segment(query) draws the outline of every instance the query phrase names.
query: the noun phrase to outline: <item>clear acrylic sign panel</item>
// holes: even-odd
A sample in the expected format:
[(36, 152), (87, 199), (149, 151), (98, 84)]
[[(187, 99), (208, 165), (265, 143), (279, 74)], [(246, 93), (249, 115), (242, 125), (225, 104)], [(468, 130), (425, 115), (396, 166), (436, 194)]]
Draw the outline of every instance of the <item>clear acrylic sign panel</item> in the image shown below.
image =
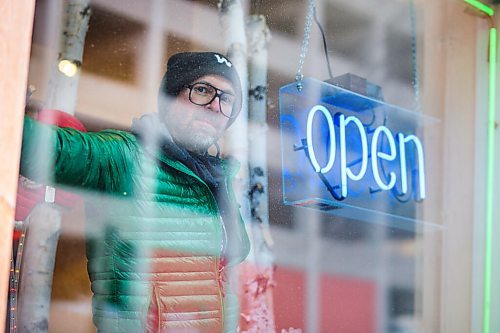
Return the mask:
[(434, 195), (426, 185), (427, 142), (423, 139), (426, 131), (439, 121), (431, 117), (404, 109), (342, 88), (338, 86), (310, 78), (302, 80), (302, 90), (298, 90), (295, 82), (280, 88), (279, 94), (283, 168), (283, 195), (285, 204), (321, 210), (326, 213), (368, 222), (385, 223), (391, 226), (414, 231), (415, 223), (434, 224), (430, 221), (423, 222), (421, 211), (425, 202), (433, 200)]

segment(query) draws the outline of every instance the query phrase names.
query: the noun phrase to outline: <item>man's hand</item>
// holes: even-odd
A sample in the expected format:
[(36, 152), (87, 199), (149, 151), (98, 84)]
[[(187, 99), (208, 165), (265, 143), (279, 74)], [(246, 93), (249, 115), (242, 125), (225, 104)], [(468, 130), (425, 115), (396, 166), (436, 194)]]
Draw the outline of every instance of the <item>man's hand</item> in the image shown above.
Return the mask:
[(26, 95), (25, 114), (31, 117), (32, 118), (36, 118), (36, 114), (42, 110), (43, 106), (41, 102), (31, 98), (36, 89), (34, 86), (30, 85), (27, 89)]

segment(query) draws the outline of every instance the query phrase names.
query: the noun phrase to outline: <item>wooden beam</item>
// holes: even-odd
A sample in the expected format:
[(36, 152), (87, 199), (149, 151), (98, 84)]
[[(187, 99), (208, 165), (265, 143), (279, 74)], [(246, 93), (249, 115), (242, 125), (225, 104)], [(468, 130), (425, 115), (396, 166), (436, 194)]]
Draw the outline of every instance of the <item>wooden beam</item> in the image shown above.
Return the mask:
[[(0, 265), (0, 303), (0, 318), (5, 318), (9, 271), (10, 267), (12, 234), (17, 186), (21, 139), (29, 60), (35, 0), (20, 0), (18, 1), (0, 1), (0, 8), (0, 53), (0, 71), (1, 75), (0, 80), (0, 211)], [(5, 320), (0, 320), (0, 332), (4, 331)]]

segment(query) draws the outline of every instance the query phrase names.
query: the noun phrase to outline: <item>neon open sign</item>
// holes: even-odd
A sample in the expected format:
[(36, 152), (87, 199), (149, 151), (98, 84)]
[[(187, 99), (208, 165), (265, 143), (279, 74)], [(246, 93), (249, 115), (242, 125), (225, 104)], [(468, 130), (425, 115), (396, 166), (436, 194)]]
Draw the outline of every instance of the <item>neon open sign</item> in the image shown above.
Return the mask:
[(412, 224), (405, 223), (418, 220), (418, 206), (425, 202), (435, 200), (426, 185), (426, 163), (428, 164), (423, 137), (423, 126), (438, 123), (435, 119), (388, 104), (318, 80), (307, 78), (302, 81), (303, 89), (298, 92), (295, 82), (281, 87), (279, 93), (283, 172), (283, 200), (285, 204), (321, 210), (326, 213), (359, 220), (378, 221), (404, 222), (404, 228)]
[[(398, 181), (395, 171), (389, 171), (387, 180), (382, 179), (380, 169), (381, 165), (380, 161), (392, 162), (398, 160), (400, 169), (400, 193), (405, 196), (408, 192), (407, 161), (407, 146), (412, 145), (416, 152), (418, 163), (418, 182), (419, 186), (416, 200), (424, 199), (426, 195), (425, 182), (425, 166), (423, 148), (421, 141), (417, 136), (412, 134), (408, 135), (401, 133), (394, 135), (390, 129), (383, 125), (377, 126), (373, 133), (369, 144), (365, 127), (359, 118), (355, 116), (346, 116), (340, 113), (336, 115), (335, 121), (328, 109), (321, 105), (315, 105), (308, 113), (306, 129), (307, 137), (306, 144), (307, 153), (315, 172), (327, 175), (333, 168), (337, 153), (337, 140), (339, 141), (340, 177), (341, 199), (348, 198), (348, 181), (359, 181), (364, 178), (370, 165), (375, 184), (382, 190), (392, 190)], [(318, 112), (322, 114), (327, 125), (329, 142), (325, 143), (328, 148), (326, 164), (320, 165), (314, 149), (314, 131), (313, 120)], [(357, 134), (361, 147), (359, 164), (360, 168), (356, 174), (348, 165), (346, 139), (346, 130), (348, 126), (352, 126), (357, 130)], [(386, 140), (386, 152), (379, 150), (381, 140)], [(335, 122), (339, 129), (337, 134)]]

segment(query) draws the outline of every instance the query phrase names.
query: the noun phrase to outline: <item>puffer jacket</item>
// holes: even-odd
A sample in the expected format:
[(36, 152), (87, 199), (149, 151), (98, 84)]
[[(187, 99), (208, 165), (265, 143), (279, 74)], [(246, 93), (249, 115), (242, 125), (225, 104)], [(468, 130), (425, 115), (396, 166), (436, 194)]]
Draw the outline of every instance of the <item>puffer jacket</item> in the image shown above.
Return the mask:
[[(53, 175), (53, 182), (92, 190), (90, 198), (87, 227), (87, 247), (88, 271), (93, 293), (93, 320), (99, 332), (235, 332), (239, 315), (237, 301), (226, 282), (225, 266), (222, 258), (224, 229), (215, 198), (207, 185), (186, 166), (161, 152), (151, 153), (144, 149), (133, 134), (124, 131), (108, 130), (95, 133), (85, 133), (42, 125), (25, 117), (21, 163), (21, 173), (31, 178), (48, 181), (48, 175)], [(223, 162), (228, 184), (232, 183), (237, 168)], [(246, 234), (242, 245), (244, 255), (235, 261), (242, 261), (248, 252), (249, 243)], [(232, 186), (228, 186), (232, 202), (236, 205)], [(56, 149), (45, 151), (41, 142)], [(244, 230), (241, 216), (237, 224)]]

